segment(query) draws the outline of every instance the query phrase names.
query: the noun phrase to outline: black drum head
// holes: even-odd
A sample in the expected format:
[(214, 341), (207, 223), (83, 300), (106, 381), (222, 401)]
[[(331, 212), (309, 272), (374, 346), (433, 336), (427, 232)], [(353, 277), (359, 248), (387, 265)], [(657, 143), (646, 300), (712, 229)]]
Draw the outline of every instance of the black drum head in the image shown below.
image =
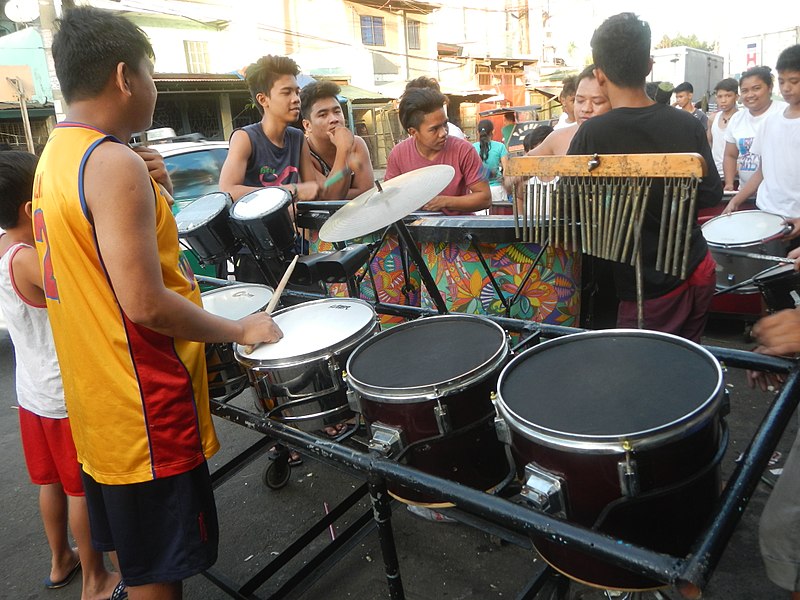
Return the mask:
[(653, 332), (618, 331), (575, 335), (551, 341), (526, 351), (511, 362), (502, 373), (499, 384), (499, 394), (502, 402), (521, 422), (539, 429), (579, 436), (621, 436), (658, 429), (690, 415), (718, 395), (721, 384), (719, 365), (701, 347), (682, 339)]
[(362, 384), (378, 388), (393, 389), (445, 384), (474, 371), (492, 360), (504, 348), (505, 336), (503, 330), (490, 321), (476, 316), (453, 316), (432, 317), (406, 323), (382, 332), (355, 350), (348, 363), (348, 375)]

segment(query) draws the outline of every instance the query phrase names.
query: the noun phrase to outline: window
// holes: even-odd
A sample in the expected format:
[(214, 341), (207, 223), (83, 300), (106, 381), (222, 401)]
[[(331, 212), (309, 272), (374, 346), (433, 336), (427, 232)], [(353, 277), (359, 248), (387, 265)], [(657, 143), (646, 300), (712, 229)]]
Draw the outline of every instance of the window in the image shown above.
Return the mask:
[(409, 49), (418, 50), (421, 48), (420, 36), (421, 22), (410, 19), (407, 23), (407, 41)]
[(184, 40), (184, 45), (187, 64), (187, 73), (206, 73), (210, 72), (208, 45), (207, 41), (194, 41)]
[(384, 17), (360, 16), (362, 44), (372, 46), (385, 46), (384, 33)]

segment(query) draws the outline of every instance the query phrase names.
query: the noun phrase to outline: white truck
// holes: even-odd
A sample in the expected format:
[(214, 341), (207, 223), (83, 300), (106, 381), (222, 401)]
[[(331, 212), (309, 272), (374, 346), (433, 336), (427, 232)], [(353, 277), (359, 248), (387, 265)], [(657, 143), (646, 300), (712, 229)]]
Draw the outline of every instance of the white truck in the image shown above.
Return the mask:
[(693, 97), (695, 102), (700, 101), (708, 94), (708, 100), (713, 103), (713, 90), (715, 85), (724, 78), (723, 57), (707, 51), (685, 46), (657, 49), (652, 52), (654, 63), (648, 81), (664, 81), (669, 82), (676, 86), (685, 81), (690, 82), (694, 88)]

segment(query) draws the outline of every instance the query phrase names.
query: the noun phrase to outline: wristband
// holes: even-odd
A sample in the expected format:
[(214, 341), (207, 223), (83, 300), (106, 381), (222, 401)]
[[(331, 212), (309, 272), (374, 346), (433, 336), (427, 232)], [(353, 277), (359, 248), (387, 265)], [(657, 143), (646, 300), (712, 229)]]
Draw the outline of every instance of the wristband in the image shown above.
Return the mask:
[(296, 184), (294, 183), (289, 184), (292, 186), (291, 191), (290, 193), (293, 200), (297, 199), (298, 188)]

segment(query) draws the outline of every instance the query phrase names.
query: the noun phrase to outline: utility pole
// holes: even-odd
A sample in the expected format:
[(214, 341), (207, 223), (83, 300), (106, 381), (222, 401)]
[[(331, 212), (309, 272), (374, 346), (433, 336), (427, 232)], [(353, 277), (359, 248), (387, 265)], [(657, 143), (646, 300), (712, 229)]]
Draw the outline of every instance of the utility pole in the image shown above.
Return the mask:
[[(40, 30), (42, 37), (49, 78), (53, 95), (53, 103), (57, 123), (61, 121), (65, 118), (65, 108), (63, 98), (58, 80), (56, 75), (52, 53), (52, 47), (53, 33), (56, 17), (56, 11), (52, 0), (39, 0), (40, 18)], [(74, 7), (74, 3), (70, 0), (61, 3), (65, 9)]]

